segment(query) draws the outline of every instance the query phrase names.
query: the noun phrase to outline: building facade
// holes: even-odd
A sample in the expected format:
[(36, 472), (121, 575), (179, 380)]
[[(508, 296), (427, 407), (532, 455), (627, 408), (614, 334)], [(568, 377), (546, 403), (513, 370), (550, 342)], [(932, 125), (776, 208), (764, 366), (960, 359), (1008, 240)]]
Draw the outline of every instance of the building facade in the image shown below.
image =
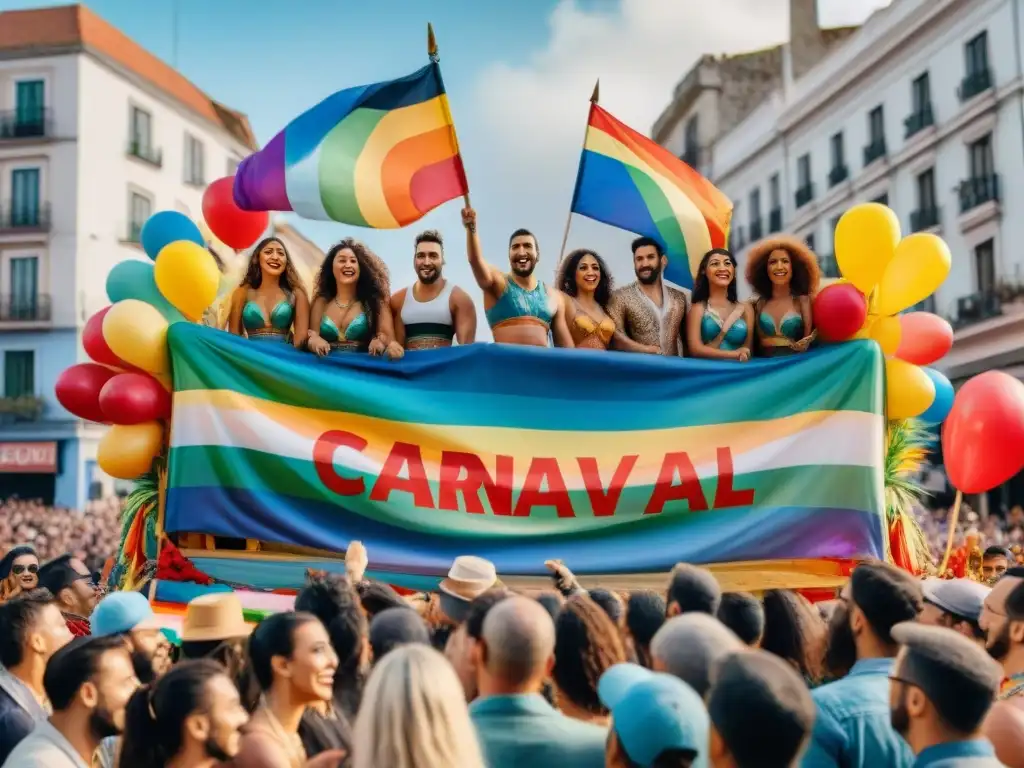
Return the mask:
[(80, 343), (85, 321), (108, 303), (104, 284), (111, 268), (124, 259), (146, 259), (138, 244), (141, 227), (152, 212), (173, 208), (195, 215), (200, 211), (203, 190), (210, 181), (230, 173), (256, 145), (245, 116), (216, 103), (178, 73), (82, 6), (0, 12), (0, 382), (0, 496), (15, 494), (79, 509), (87, 498), (110, 489), (112, 482), (96, 466), (96, 450), (104, 428), (73, 417), (56, 402), (53, 385), (64, 368), (87, 359)]

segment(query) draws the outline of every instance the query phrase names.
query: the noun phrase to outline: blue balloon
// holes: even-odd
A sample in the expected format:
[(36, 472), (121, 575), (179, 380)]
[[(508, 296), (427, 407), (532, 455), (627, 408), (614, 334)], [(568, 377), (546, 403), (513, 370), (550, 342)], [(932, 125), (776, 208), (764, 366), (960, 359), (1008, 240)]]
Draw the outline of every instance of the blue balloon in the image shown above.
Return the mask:
[(115, 265), (108, 275), (106, 283), (106, 292), (111, 303), (116, 303), (125, 299), (136, 299), (151, 305), (160, 311), (168, 323), (184, 321), (185, 317), (163, 297), (155, 282), (153, 263), (136, 260), (126, 260)]
[(932, 403), (926, 411), (918, 417), (923, 422), (927, 424), (940, 424), (946, 419), (953, 405), (955, 392), (951, 383), (944, 375), (930, 368), (922, 369), (933, 382), (935, 390), (935, 397)]
[(169, 210), (155, 213), (143, 225), (140, 238), (142, 246), (148, 256), (155, 261), (161, 250), (168, 244), (179, 241), (190, 241), (204, 247), (206, 243), (197, 225), (185, 215), (177, 211)]

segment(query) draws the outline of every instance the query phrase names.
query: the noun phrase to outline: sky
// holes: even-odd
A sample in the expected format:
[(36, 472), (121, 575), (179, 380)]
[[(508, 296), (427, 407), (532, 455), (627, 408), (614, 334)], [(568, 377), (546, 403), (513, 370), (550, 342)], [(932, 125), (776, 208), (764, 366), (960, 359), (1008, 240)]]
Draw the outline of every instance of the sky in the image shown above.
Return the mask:
[[(296, 116), (336, 90), (405, 75), (426, 64), (426, 23), (434, 23), (444, 76), (486, 257), (497, 266), (507, 266), (507, 235), (517, 227), (527, 227), (538, 235), (541, 259), (537, 275), (549, 281), (558, 262), (593, 85), (599, 77), (601, 106), (644, 134), (667, 105), (673, 88), (701, 54), (739, 53), (786, 41), (789, 0), (537, 0), (374, 0), (88, 0), (87, 6), (173, 66), (215, 99), (247, 114), (261, 146)], [(447, 203), (403, 231), (370, 230), (329, 222), (292, 221), (322, 248), (347, 235), (362, 239), (389, 264), (393, 290), (412, 282), (413, 237), (424, 228), (438, 228), (446, 238), (446, 275), (476, 297), (477, 290), (467, 266), (459, 200)], [(628, 245), (633, 235), (574, 216), (567, 249), (586, 246), (603, 255), (620, 285), (633, 279)], [(859, 23), (889, 0), (819, 0), (820, 23), (826, 27)], [(0, 0), (0, 10), (54, 5), (61, 0)]]

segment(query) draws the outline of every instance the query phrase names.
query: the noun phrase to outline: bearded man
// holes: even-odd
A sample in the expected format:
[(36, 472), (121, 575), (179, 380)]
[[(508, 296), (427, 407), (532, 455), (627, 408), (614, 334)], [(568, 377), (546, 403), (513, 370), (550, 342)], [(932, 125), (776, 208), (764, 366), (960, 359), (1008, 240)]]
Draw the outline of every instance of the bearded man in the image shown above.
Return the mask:
[(1002, 665), (1004, 678), (998, 699), (985, 721), (984, 731), (995, 747), (997, 758), (1010, 768), (1024, 768), (1024, 568), (1015, 567), (1007, 570), (995, 584), (985, 601), (979, 623), (986, 636), (986, 649), (991, 657)]

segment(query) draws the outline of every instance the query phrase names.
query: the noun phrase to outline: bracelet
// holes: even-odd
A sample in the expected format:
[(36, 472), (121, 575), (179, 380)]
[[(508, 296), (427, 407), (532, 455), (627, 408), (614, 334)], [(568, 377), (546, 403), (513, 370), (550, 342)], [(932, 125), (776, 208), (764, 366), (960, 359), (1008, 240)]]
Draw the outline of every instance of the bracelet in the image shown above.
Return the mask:
[(476, 222), (472, 222), (465, 225), (468, 232), (472, 234), (476, 232)]

